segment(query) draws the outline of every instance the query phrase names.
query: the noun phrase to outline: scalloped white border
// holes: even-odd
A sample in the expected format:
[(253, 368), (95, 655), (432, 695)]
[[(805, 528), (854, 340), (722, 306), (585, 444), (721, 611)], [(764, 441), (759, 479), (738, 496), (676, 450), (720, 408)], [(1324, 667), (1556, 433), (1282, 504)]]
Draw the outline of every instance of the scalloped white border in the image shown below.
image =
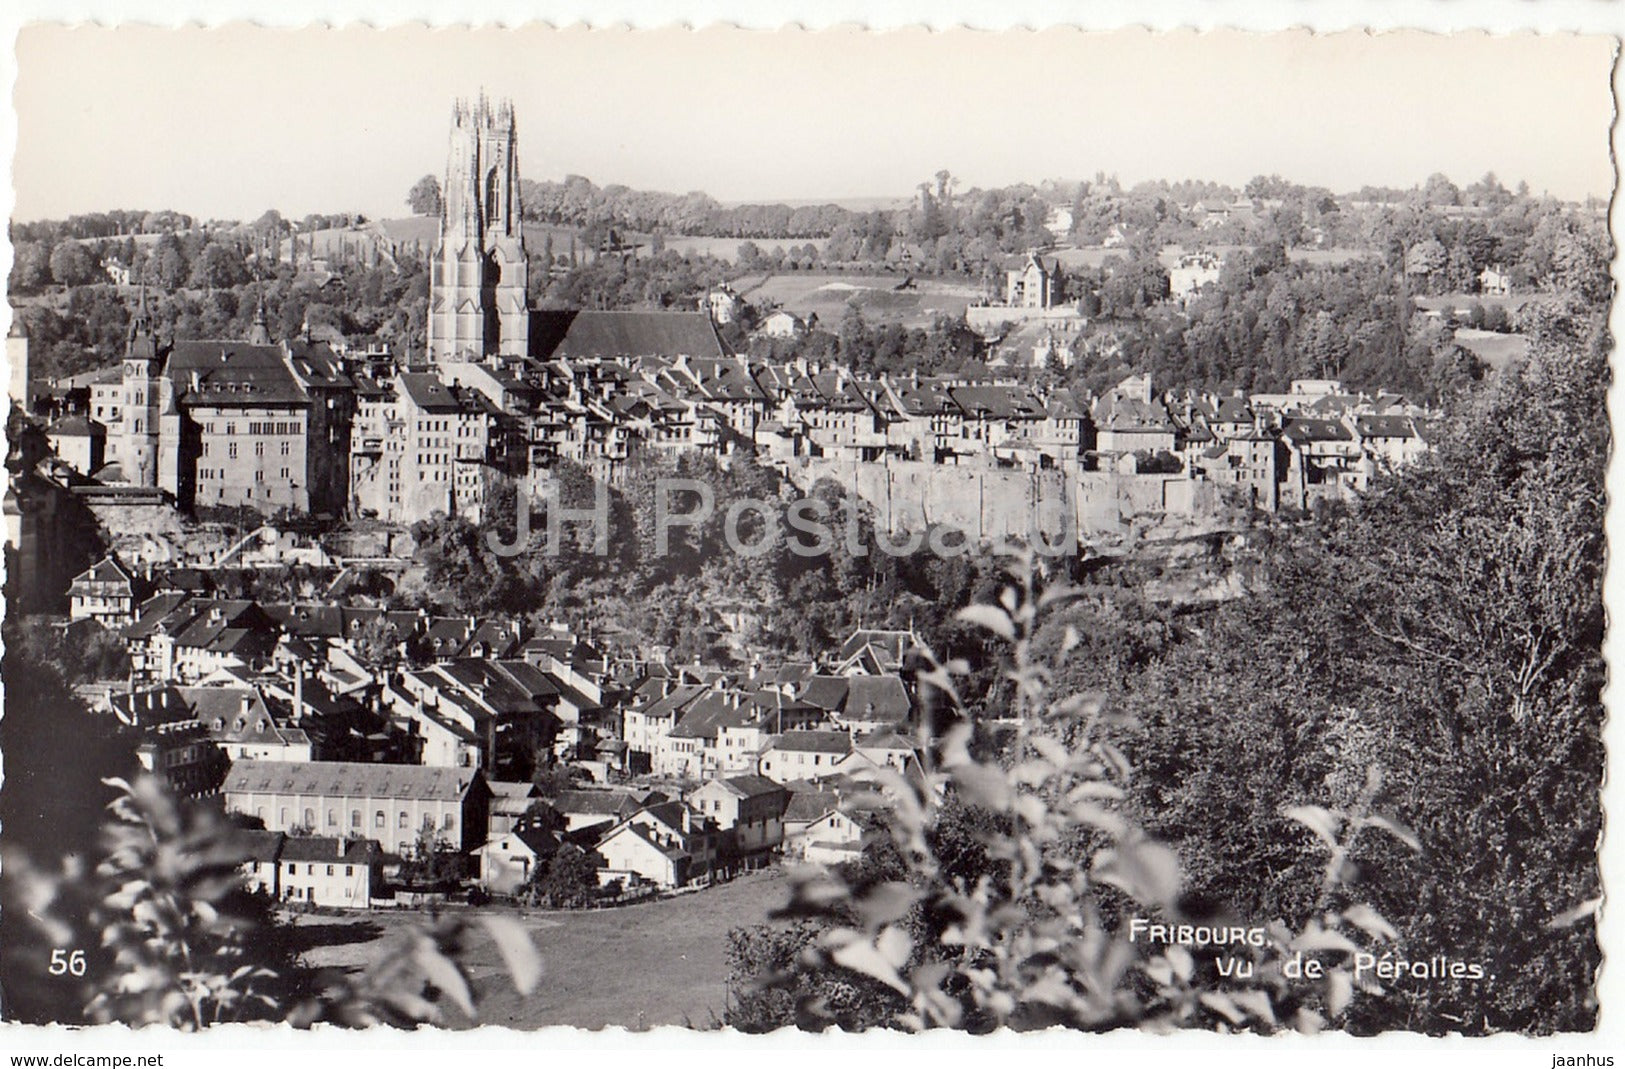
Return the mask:
[[(968, 26), (988, 30), (1066, 26), (1103, 30), (1121, 27), (1332, 31), (1344, 29), (1580, 33), (1625, 37), (1625, 2), (1600, 0), (1146, 0), (1135, 3), (1094, 0), (662, 0), (268, 0), (10, 0), (0, 12), (0, 79), (9, 105), (0, 111), (0, 146), (8, 179), (0, 189), (0, 215), (9, 218), (15, 199), (9, 178), (17, 124), (10, 103), (16, 73), (13, 51), (17, 30), (27, 21), (218, 25), (239, 20), (292, 28), (310, 23), (392, 25), (409, 22), (445, 25), (534, 23), (643, 28), (729, 24), (755, 29), (860, 25), (873, 29)], [(390, 1031), (297, 1033), (285, 1028), (220, 1027), (200, 1037), (108, 1027), (75, 1030), (0, 1025), (0, 1057), (17, 1053), (166, 1053), (166, 1067), (218, 1062), (227, 1050), (243, 1069), (288, 1065), (287, 1054), (337, 1065), (343, 1051), (365, 1051), (386, 1062), (434, 1066), (445, 1055), (486, 1049), (515, 1064), (568, 1051), (609, 1052), (614, 1066), (663, 1054), (662, 1069), (768, 1055), (781, 1065), (827, 1068), (829, 1057), (921, 1055), (958, 1064), (1004, 1052), (1065, 1058), (1102, 1052), (1158, 1053), (1226, 1065), (1314, 1060), (1318, 1069), (1369, 1069), (1373, 1057), (1409, 1064), (1469, 1050), (1482, 1065), (1548, 1069), (1553, 1054), (1614, 1054), (1618, 1066), (1625, 1062), (1625, 906), (1606, 902), (1598, 926), (1606, 957), (1597, 990), (1602, 1006), (1599, 1031), (1586, 1036), (1433, 1040), (1399, 1032), (1365, 1040), (1341, 1036), (1220, 1037), (1196, 1031), (1157, 1037), (1127, 1030), (1100, 1036), (1063, 1032), (975, 1037), (952, 1034), (809, 1035), (790, 1031), (756, 1037), (665, 1028), (639, 1033), (551, 1028), (522, 1032), (488, 1026), (470, 1033)], [(1610, 758), (1604, 793), (1605, 815), (1615, 819), (1623, 812), (1617, 755), (1625, 750), (1620, 721), (1611, 716), (1603, 734)], [(1605, 833), (1602, 856), (1605, 891), (1625, 887), (1625, 836)], [(1617, 116), (1610, 137), (1617, 171), (1610, 226), (1625, 253), (1625, 213), (1618, 195), (1618, 106), (1624, 81), (1617, 57), (1613, 85)], [(1616, 449), (1610, 463), (1608, 532), (1618, 534), (1625, 519), (1625, 472)], [(1610, 712), (1618, 702), (1625, 670), (1625, 639), (1612, 627), (1604, 647), (1614, 678), (1605, 696)], [(1612, 553), (1604, 588), (1611, 619), (1625, 619), (1625, 581)], [(1625, 376), (1617, 360), (1610, 402), (1616, 444), (1625, 428)], [(1615, 338), (1625, 336), (1625, 301), (1616, 300), (1609, 319)], [(11, 245), (0, 235), (0, 280), (10, 274)], [(1625, 278), (1623, 254), (1614, 263), (1616, 286)], [(0, 301), (0, 331), (9, 325), (10, 309)]]

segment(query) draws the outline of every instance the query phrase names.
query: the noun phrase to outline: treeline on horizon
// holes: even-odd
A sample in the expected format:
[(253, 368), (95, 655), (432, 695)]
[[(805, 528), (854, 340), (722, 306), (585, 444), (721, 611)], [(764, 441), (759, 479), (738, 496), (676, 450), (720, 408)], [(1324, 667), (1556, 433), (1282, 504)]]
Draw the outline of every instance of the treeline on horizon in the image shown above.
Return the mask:
[[(1066, 300), (1090, 318), (1073, 371), (1040, 370), (1039, 378), (1096, 392), (1138, 369), (1173, 388), (1278, 390), (1297, 377), (1342, 377), (1351, 388), (1398, 390), (1433, 400), (1486, 374), (1482, 362), (1454, 342), (1450, 324), (1417, 313), (1412, 297), (1454, 293), (1476, 301), (1480, 271), (1498, 266), (1520, 295), (1571, 290), (1597, 302), (1608, 293), (1611, 241), (1601, 217), (1505, 188), (1492, 174), (1462, 189), (1437, 175), (1417, 191), (1362, 190), (1358, 207), (1321, 190), (1261, 176), (1239, 191), (1265, 206), (1205, 230), (1183, 215), (1178, 202), (1236, 191), (1200, 183), (1143, 183), (1124, 193), (1102, 176), (1097, 182), (961, 192), (946, 170), (923, 184), (908, 210), (862, 213), (837, 226), (820, 250), (808, 243), (763, 250), (746, 237), (736, 263), (694, 252), (605, 253), (587, 238), (610, 233), (614, 211), (643, 226), (640, 195), (580, 180), (536, 185), (525, 209), (562, 220), (592, 219), (573, 241), (550, 236), (531, 250), (530, 295), (534, 307), (695, 309), (708, 289), (742, 275), (851, 265), (971, 280), (1001, 292), (1003, 269), (1034, 244), (1050, 240), (1044, 216), (1063, 194), (1074, 194), (1073, 233), (1091, 236), (1122, 226), (1135, 237), (1098, 266), (1067, 271)], [(162, 334), (178, 338), (243, 337), (263, 298), (274, 337), (291, 337), (308, 328), (320, 336), (375, 339), (410, 360), (423, 352), (428, 294), (426, 250), (399, 248), (387, 263), (356, 256), (329, 260), (327, 272), (310, 272), (306, 244), (293, 264), (280, 246), (289, 238), (350, 217), (314, 216), (297, 225), (273, 212), (235, 229), (184, 229), (192, 220), (174, 213), (127, 212), (77, 218), (72, 230), (173, 226), (154, 238), (52, 239), (49, 229), (13, 226), (16, 256), (9, 283), (31, 340), (31, 361), (41, 377), (71, 375), (110, 365), (119, 358), (129, 318), (129, 295), (111, 284), (103, 265), (116, 259), (145, 285)], [(871, 309), (855, 307), (792, 342), (746, 337), (757, 308), (723, 330), (725, 344), (763, 360), (807, 357), (869, 373), (955, 372), (985, 364), (989, 345), (959, 318), (945, 315), (927, 327), (903, 327)], [(1219, 281), (1182, 307), (1167, 302), (1170, 278), (1157, 253), (1167, 243), (1234, 245)], [(1499, 330), (1519, 329), (1517, 310), (1487, 297), (1472, 324)], [(1311, 242), (1366, 252), (1342, 263), (1292, 254)]]
[[(861, 229), (867, 216), (895, 214), (899, 209), (859, 210), (831, 202), (793, 205), (770, 201), (725, 205), (703, 191), (676, 193), (634, 189), (622, 184), (598, 185), (582, 175), (569, 175), (559, 181), (520, 180), (522, 207), (525, 219), (577, 228), (606, 223), (645, 233), (767, 239), (829, 238), (841, 227)], [(1493, 172), (1462, 188), (1441, 172), (1410, 188), (1366, 185), (1341, 195), (1324, 187), (1301, 185), (1276, 175), (1258, 175), (1240, 187), (1214, 181), (1150, 179), (1126, 187), (1116, 176), (1099, 173), (1091, 180), (1048, 180), (957, 192), (960, 181), (944, 169), (915, 189), (941, 202), (950, 190), (963, 202), (1042, 200), (1046, 204), (1079, 209), (1094, 201), (1112, 200), (1192, 206), (1211, 201), (1234, 202), (1241, 198), (1324, 204), (1497, 208), (1509, 201), (1533, 196), (1526, 182), (1509, 191)], [(13, 242), (108, 238), (178, 232), (205, 226), (212, 228), (262, 224), (269, 218), (284, 220), (281, 212), (271, 208), (254, 223), (233, 219), (209, 219), (172, 209), (110, 209), (28, 221), (11, 220), (8, 229)], [(373, 218), (365, 212), (308, 213), (296, 223), (288, 216), (286, 224), (300, 232), (362, 224)], [(429, 214), (422, 202), (408, 198), (411, 214)], [(439, 179), (429, 174), (426, 178), (438, 191)]]

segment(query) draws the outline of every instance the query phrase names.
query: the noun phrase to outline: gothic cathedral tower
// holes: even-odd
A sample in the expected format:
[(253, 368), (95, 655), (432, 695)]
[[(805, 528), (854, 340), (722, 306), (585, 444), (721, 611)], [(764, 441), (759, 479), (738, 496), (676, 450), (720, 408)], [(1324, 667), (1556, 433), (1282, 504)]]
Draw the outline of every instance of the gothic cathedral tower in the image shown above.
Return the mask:
[(493, 107), (483, 95), (472, 108), (460, 100), (454, 107), (447, 175), (443, 190), (440, 236), (433, 252), (428, 330), (428, 357), (432, 364), (479, 360), (494, 355), (521, 357), (528, 353), (529, 315), (527, 292), (528, 268), (521, 220), (516, 128), (511, 102), (505, 100)]

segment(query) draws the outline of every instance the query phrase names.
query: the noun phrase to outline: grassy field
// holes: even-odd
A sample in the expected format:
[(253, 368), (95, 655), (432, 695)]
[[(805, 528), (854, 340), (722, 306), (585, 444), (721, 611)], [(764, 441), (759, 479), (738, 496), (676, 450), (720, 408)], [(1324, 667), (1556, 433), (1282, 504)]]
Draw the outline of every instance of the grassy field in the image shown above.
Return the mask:
[(916, 277), (914, 289), (899, 291), (895, 288), (908, 276), (903, 274), (875, 273), (788, 272), (764, 277), (754, 275), (739, 279), (733, 284), (743, 297), (760, 307), (776, 305), (803, 317), (815, 312), (826, 329), (835, 329), (848, 302), (856, 302), (870, 322), (898, 322), (908, 326), (928, 326), (937, 315), (960, 316), (967, 304), (983, 294), (979, 287), (969, 283)]
[[(689, 894), (628, 907), (578, 912), (527, 911), (520, 915), (544, 957), (545, 975), (539, 987), (527, 997), (519, 995), (508, 980), (495, 947), (481, 933), (469, 951), (469, 967), (481, 1016), (479, 1023), (526, 1029), (555, 1025), (594, 1029), (615, 1024), (638, 1030), (665, 1025), (705, 1027), (723, 1016), (727, 998), (725, 954), (729, 929), (766, 922), (768, 911), (788, 900), (788, 888), (780, 869), (772, 869)], [(355, 968), (377, 959), (418, 915), (383, 913), (299, 918), (312, 937), (304, 959), (313, 966)]]
[(1496, 370), (1500, 370), (1515, 360), (1522, 360), (1528, 353), (1528, 338), (1520, 334), (1504, 334), (1459, 327), (1455, 334), (1455, 341), (1476, 355)]

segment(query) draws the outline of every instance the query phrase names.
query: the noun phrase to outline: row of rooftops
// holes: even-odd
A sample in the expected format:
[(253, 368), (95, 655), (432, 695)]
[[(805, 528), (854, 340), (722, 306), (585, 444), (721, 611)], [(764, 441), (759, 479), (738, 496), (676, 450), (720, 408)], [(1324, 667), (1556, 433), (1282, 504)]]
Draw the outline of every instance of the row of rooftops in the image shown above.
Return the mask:
[[(444, 366), (437, 370), (401, 370), (383, 362), (342, 358), (324, 343), (298, 338), (284, 342), (180, 341), (164, 346), (132, 329), (130, 352), (149, 356), (172, 382), (174, 404), (306, 405), (316, 390), (354, 390), (360, 402), (386, 403), (404, 393), (420, 410), (489, 417), (529, 417), (543, 423), (582, 416), (610, 423), (649, 421), (703, 407), (753, 406), (772, 416), (781, 410), (868, 413), (885, 422), (918, 418), (981, 421), (1091, 421), (1103, 429), (1161, 429), (1169, 424), (1168, 409), (1181, 409), (1209, 420), (1232, 418), (1220, 411), (1231, 399), (1187, 394), (1152, 396), (1139, 375), (1094, 399), (1063, 389), (1040, 390), (993, 373), (901, 378), (855, 376), (846, 369), (805, 363), (773, 364), (748, 361), (725, 351), (707, 314), (692, 312), (534, 312), (532, 328), (543, 327), (532, 356)], [(1244, 402), (1251, 408), (1321, 417), (1345, 413), (1420, 416), (1420, 410), (1396, 394), (1355, 395), (1333, 390), (1254, 395)], [(96, 435), (94, 423), (74, 415), (51, 428), (57, 435)]]
[[(467, 616), (435, 616), (420, 610), (388, 610), (370, 606), (268, 602), (214, 597), (183, 590), (164, 590), (141, 602), (135, 619), (122, 632), (127, 639), (144, 639), (160, 632), (173, 638), (178, 645), (205, 645), (227, 632), (266, 631), (303, 639), (356, 639), (377, 628), (389, 639), (421, 638), (429, 652), (439, 659), (464, 656), (504, 658), (548, 655), (577, 666), (602, 661), (604, 655), (589, 643), (572, 636), (545, 633), (524, 637), (515, 621)], [(84, 579), (115, 583), (129, 580), (129, 572), (110, 558), (83, 574)]]

